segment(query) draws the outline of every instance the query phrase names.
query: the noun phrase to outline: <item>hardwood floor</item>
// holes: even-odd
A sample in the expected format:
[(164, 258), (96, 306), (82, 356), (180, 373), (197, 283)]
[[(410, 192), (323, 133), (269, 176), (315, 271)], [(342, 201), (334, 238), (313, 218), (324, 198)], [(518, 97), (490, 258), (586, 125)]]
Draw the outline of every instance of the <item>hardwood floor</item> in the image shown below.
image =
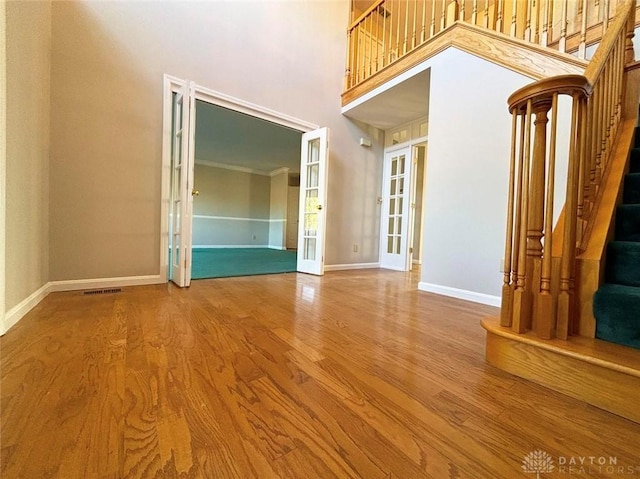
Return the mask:
[[(416, 291), (417, 276), (382, 270), (331, 272), (322, 278), (291, 274), (195, 281), (187, 291), (167, 285), (124, 288), (122, 293), (86, 296), (79, 292), (51, 294), (1, 339), (1, 478), (332, 478), (536, 478), (522, 469), (524, 457), (536, 449), (552, 455), (556, 469), (539, 477), (640, 477), (640, 425), (495, 369), (484, 362), (484, 331), (478, 322), (497, 309)], [(589, 457), (616, 458), (616, 471), (589, 465)], [(561, 460), (586, 458), (584, 469), (561, 470)]]

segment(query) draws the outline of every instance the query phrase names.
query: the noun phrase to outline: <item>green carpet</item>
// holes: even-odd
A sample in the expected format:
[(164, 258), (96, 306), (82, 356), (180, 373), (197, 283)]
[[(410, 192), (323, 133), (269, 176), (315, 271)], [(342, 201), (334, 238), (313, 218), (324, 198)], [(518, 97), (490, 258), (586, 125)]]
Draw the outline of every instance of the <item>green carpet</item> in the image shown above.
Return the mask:
[(295, 251), (280, 250), (264, 248), (193, 248), (192, 253), (192, 279), (198, 279), (267, 274), (291, 272), (295, 272), (297, 264), (297, 255)]
[(605, 282), (594, 295), (593, 309), (596, 320), (596, 338), (640, 349), (640, 128), (636, 128), (635, 147), (631, 152), (629, 173), (624, 177), (623, 204), (618, 207), (616, 214), (616, 226), (614, 238), (608, 245), (605, 269)]

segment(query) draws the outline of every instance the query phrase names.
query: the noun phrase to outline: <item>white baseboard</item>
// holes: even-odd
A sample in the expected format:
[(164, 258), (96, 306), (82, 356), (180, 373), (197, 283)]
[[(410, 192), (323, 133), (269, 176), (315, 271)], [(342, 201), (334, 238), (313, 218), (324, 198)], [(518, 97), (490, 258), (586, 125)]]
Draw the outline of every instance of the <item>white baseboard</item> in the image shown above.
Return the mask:
[(0, 335), (3, 335), (23, 317), (50, 293), (50, 283), (47, 283), (33, 293), (21, 302), (9, 310), (5, 313), (4, 322), (0, 327), (2, 328)]
[(284, 246), (278, 246), (270, 245), (266, 248), (270, 249), (279, 250), (285, 250), (288, 249)]
[(74, 291), (88, 289), (95, 289), (119, 287), (134, 286), (153, 284), (161, 284), (167, 282), (159, 275), (150, 275), (146, 276), (106, 278), (60, 281), (51, 281), (44, 285), (21, 302), (6, 312), (3, 324), (0, 324), (0, 336), (4, 334), (38, 304), (47, 297), (49, 293), (55, 292)]
[(456, 298), (492, 306), (500, 307), (501, 303), (501, 298), (498, 296), (494, 296), (476, 292), (449, 287), (423, 282), (419, 282), (418, 287), (419, 290)]
[(102, 278), (77, 280), (55, 281), (49, 282), (50, 292), (55, 292), (72, 291), (88, 289), (95, 289), (119, 287), (134, 286), (144, 285), (166, 283), (160, 275), (149, 275), (145, 276), (122, 277), (108, 278)]
[(325, 265), (324, 270), (327, 271), (352, 270), (363, 269), (380, 268), (380, 262), (376, 262), (374, 263), (363, 263), (343, 264)]

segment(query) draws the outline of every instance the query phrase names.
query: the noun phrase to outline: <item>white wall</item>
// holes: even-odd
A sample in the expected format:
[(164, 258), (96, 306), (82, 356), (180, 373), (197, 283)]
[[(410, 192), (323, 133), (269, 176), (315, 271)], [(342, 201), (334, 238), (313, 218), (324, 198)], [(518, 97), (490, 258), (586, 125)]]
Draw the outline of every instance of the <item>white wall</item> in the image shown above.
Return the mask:
[(421, 289), (463, 296), (468, 293), (469, 299), (482, 299), (483, 294), (498, 299), (502, 282), (499, 263), (503, 256), (511, 134), (511, 118), (507, 106), (508, 95), (533, 80), (450, 47), (432, 60), (429, 124), (429, 136), (424, 206), (424, 235), (422, 253)]
[[(377, 262), (379, 211), (376, 204), (381, 176), (381, 135), (378, 130), (355, 123), (339, 114), (344, 71), (349, 0), (302, 2), (279, 0), (237, 2), (105, 2), (101, 1), (53, 2), (51, 161), (51, 280), (60, 280), (159, 274), (160, 250), (162, 111), (163, 73), (194, 81), (206, 87), (331, 129), (326, 264)], [(357, 142), (362, 135), (372, 139), (373, 148), (362, 148)], [(353, 243), (362, 245), (358, 253), (351, 252)]]

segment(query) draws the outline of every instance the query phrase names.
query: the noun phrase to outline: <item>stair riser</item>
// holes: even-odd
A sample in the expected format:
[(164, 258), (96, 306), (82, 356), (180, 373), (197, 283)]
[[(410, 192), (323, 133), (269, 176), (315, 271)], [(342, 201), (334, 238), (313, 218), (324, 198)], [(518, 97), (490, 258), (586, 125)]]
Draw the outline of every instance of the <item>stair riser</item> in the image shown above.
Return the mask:
[(618, 241), (640, 241), (640, 205), (622, 205), (617, 209), (616, 218), (616, 222), (615, 239)]
[(628, 243), (624, 242), (628, 245), (635, 244), (639, 248), (618, 248), (615, 243), (610, 244), (608, 250), (606, 264), (606, 283), (619, 284), (629, 286), (640, 287), (640, 243)]
[(624, 204), (640, 204), (640, 173), (633, 173), (625, 176), (624, 185), (623, 198)]
[(629, 172), (632, 173), (640, 173), (640, 148), (635, 148), (631, 151), (630, 160), (630, 165)]

